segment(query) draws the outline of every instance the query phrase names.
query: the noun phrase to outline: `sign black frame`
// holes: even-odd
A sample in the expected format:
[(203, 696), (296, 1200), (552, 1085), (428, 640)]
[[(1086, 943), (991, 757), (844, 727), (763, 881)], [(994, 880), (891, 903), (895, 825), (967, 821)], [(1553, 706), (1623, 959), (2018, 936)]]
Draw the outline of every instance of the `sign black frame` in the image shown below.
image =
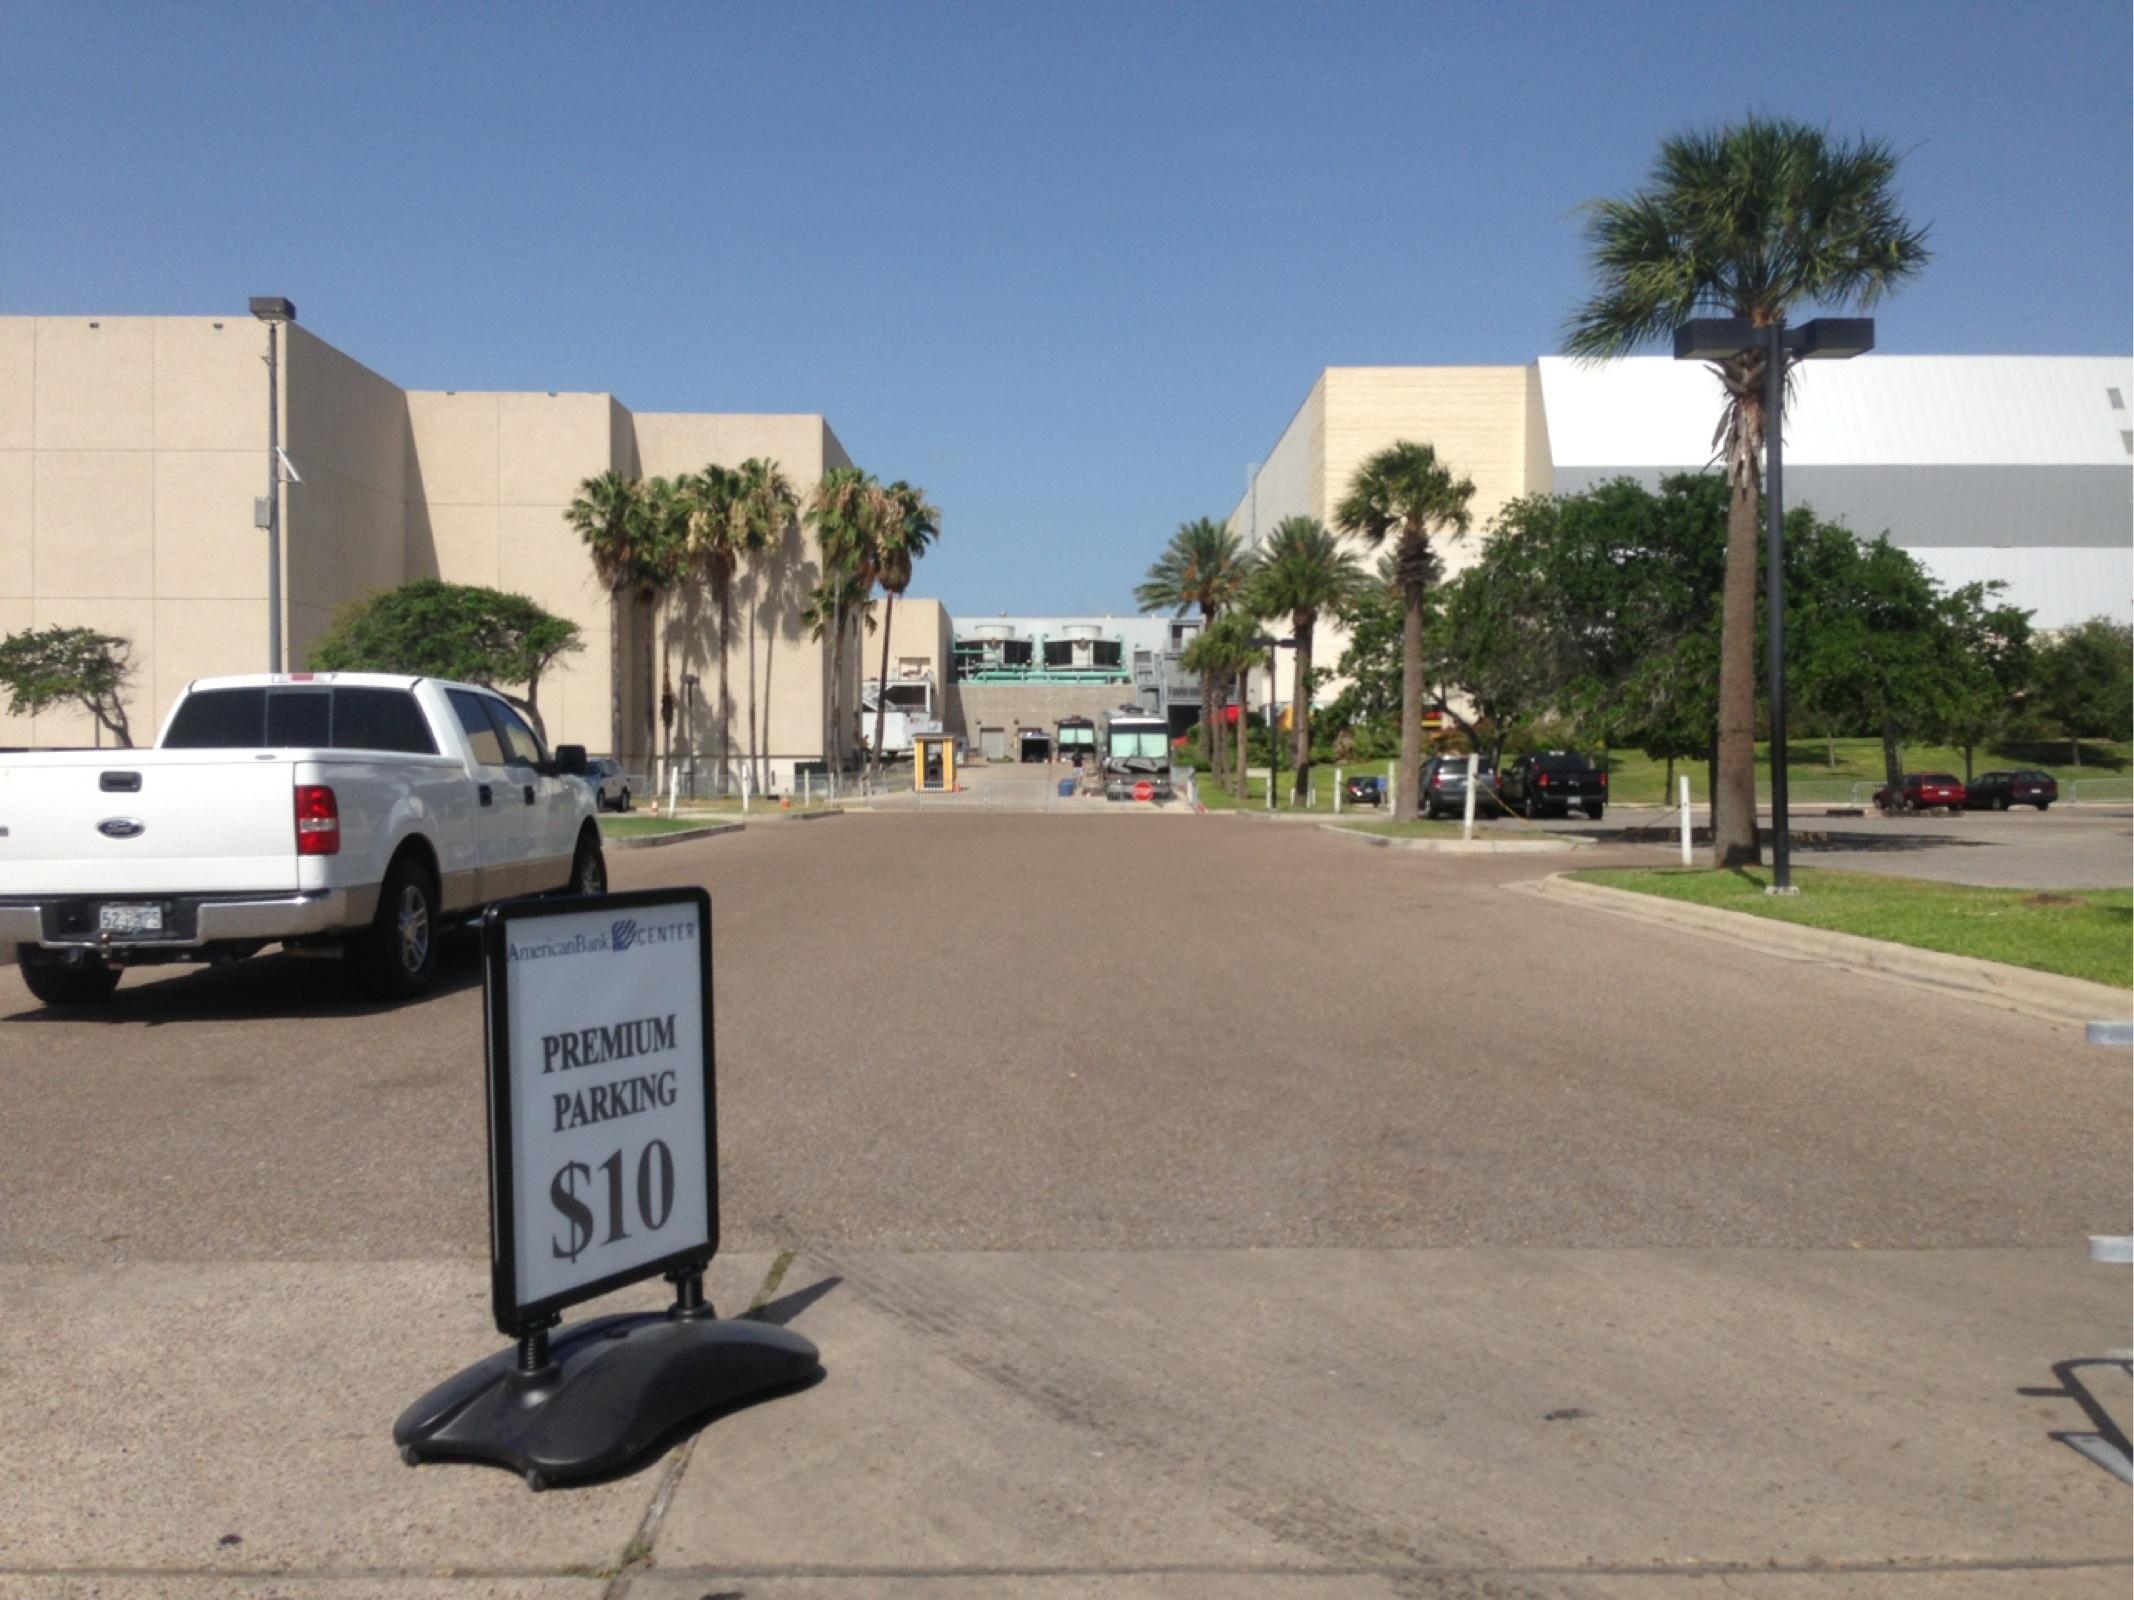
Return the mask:
[[(518, 1340), (550, 1325), (562, 1310), (639, 1281), (687, 1269), (701, 1272), (718, 1251), (719, 1235), (714, 1016), (711, 971), (712, 917), (709, 893), (699, 886), (537, 899), (523, 898), (490, 905), (480, 923), (486, 987), (484, 1017), (489, 1145), (489, 1189), (492, 1253), (492, 1308), (498, 1332)], [(517, 1249), (512, 1136), (508, 931), (513, 923), (589, 911), (605, 912), (687, 904), (698, 912), (701, 937), (698, 943), (707, 1236), (667, 1255), (524, 1305), (516, 1300)]]

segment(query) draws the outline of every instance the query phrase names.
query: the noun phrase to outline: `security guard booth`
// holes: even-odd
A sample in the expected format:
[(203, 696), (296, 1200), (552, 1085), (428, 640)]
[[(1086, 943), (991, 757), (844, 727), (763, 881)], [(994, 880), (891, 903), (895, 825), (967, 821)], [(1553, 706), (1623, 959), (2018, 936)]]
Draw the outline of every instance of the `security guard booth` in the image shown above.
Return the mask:
[(955, 764), (955, 741), (952, 735), (941, 733), (914, 734), (914, 787), (917, 792), (953, 792), (956, 787)]

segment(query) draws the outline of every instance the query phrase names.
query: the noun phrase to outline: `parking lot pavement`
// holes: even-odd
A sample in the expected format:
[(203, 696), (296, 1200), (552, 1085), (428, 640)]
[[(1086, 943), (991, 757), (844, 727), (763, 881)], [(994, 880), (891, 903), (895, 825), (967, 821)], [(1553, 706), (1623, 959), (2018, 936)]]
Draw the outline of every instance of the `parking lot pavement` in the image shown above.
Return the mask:
[[(1796, 864), (1925, 878), (1984, 887), (2057, 889), (2126, 887), (2134, 881), (2134, 812), (2120, 806), (2056, 807), (2042, 814), (2033, 809), (1918, 816), (1832, 816), (1820, 805), (1794, 808), (1791, 819)], [(1551, 819), (1537, 825), (1549, 830), (1610, 840), (1647, 837), (1662, 845), (1675, 835), (1678, 812), (1627, 806), (1612, 809), (1602, 821)], [(1696, 826), (1703, 829), (1709, 818), (1701, 809), (1693, 815)], [(1500, 822), (1497, 826), (1533, 827), (1522, 822)], [(1766, 810), (1761, 822), (1768, 832), (1771, 820)]]
[[(2016, 1396), (2061, 1361), (2125, 1345), (2125, 1279), (2079, 1259), (2087, 1234), (2124, 1231), (2131, 1196), (2126, 1062), (2061, 1028), (1502, 892), (1552, 860), (1365, 851), (1316, 831), (1202, 818), (1163, 828), (980, 813), (852, 816), (616, 857), (618, 887), (701, 880), (714, 901), (724, 1245), (714, 1296), (729, 1311), (773, 1251), (801, 1251), (783, 1287), (832, 1374), (822, 1387), (712, 1427), (630, 1594), (934, 1593), (949, 1566), (969, 1593), (1221, 1595), (1265, 1583), (1295, 1594), (1646, 1593), (1654, 1563), (1759, 1554), (1801, 1593), (1871, 1592), (1807, 1570), (1814, 1561), (1943, 1562), (1994, 1594), (2034, 1582), (2007, 1562), (2076, 1559), (2036, 1594), (2099, 1592), (2099, 1471), (2056, 1442), (2072, 1402)], [(216, 971), (132, 975), (95, 1018), (59, 1018), (0, 975), (0, 1594), (163, 1593), (209, 1578), (292, 1594), (560, 1592), (632, 1550), (666, 1469), (536, 1502), (501, 1473), (398, 1466), (385, 1434), (415, 1392), (495, 1344), (488, 1329), (479, 970), (459, 940), (441, 993), (399, 1008), (351, 1003), (330, 966), (277, 957)]]

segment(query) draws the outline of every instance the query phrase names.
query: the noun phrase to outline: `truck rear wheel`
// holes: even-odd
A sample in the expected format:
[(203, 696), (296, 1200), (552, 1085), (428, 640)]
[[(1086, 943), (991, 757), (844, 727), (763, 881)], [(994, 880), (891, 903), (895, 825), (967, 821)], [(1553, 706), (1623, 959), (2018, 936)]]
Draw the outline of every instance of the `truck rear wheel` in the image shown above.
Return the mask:
[(434, 980), (438, 931), (437, 889), (420, 859), (404, 855), (394, 861), (381, 888), (380, 899), (371, 926), (351, 942), (348, 956), (353, 977), (364, 992), (381, 999), (411, 998), (425, 992)]
[(17, 951), (25, 984), (35, 998), (50, 1006), (94, 1005), (110, 998), (120, 981), (120, 970), (92, 957), (71, 960), (45, 952), (34, 946), (20, 946)]

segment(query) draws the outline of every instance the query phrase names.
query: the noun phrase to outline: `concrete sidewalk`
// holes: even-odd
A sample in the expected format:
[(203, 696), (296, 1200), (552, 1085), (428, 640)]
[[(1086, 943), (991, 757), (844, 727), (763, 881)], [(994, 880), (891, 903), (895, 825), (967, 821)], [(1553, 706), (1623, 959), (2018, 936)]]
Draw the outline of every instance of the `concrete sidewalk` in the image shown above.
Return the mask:
[[(2054, 1363), (2100, 1355), (2127, 1342), (2126, 1277), (2068, 1250), (1842, 1251), (1492, 1249), (799, 1255), (768, 1308), (821, 1345), (829, 1376), (818, 1387), (721, 1420), (667, 1460), (621, 1482), (536, 1496), (507, 1474), (471, 1466), (402, 1467), (387, 1437), (396, 1410), (432, 1381), (495, 1347), (479, 1262), (145, 1264), (114, 1274), (73, 1267), (0, 1267), (10, 1340), (0, 1367), (0, 1596), (438, 1596), (826, 1597), (835, 1595), (1280, 1596), (2125, 1595), (2129, 1584), (2127, 1489), (2052, 1436), (2090, 1426), (2075, 1401), (2023, 1392), (2058, 1387)], [(764, 1258), (719, 1261), (713, 1297), (737, 1311), (763, 1280)], [(2089, 1367), (2096, 1395), (2127, 1426), (2124, 1368)]]

